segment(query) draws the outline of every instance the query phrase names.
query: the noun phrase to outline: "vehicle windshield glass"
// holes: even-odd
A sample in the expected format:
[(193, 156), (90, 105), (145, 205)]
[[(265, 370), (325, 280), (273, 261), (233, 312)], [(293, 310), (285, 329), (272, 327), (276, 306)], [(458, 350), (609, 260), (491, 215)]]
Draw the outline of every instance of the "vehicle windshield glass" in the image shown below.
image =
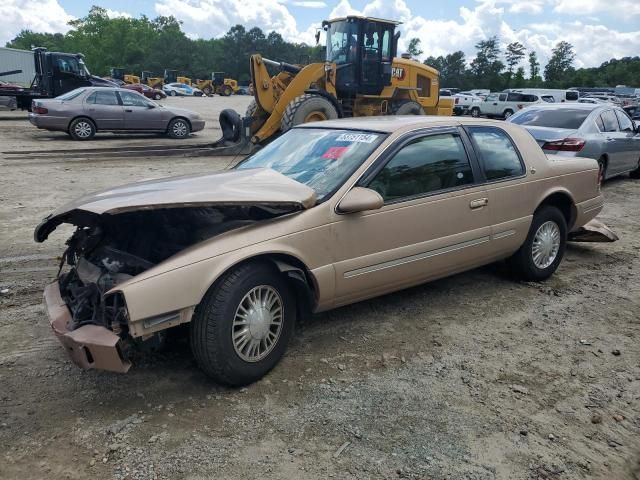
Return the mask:
[(357, 24), (352, 22), (340, 21), (331, 23), (327, 31), (327, 61), (331, 63), (342, 64), (353, 62), (357, 54)]
[(74, 90), (73, 90), (57, 97), (55, 97), (59, 100), (70, 100), (75, 98), (85, 91), (85, 88), (79, 88)]
[(79, 59), (78, 61), (81, 71), (83, 71), (85, 76), (88, 77), (90, 76), (90, 73), (86, 65), (82, 59)]
[(347, 130), (333, 130), (317, 128), (297, 128), (289, 131), (235, 167), (241, 169), (265, 167), (272, 169), (315, 190), (318, 201), (324, 200), (340, 187), (380, 144), (387, 135), (383, 133)]
[(536, 109), (529, 108), (512, 117), (510, 121), (517, 124), (522, 125), (536, 126), (569, 129), (578, 129), (593, 110), (587, 109), (572, 108), (568, 109), (564, 108), (558, 109)]

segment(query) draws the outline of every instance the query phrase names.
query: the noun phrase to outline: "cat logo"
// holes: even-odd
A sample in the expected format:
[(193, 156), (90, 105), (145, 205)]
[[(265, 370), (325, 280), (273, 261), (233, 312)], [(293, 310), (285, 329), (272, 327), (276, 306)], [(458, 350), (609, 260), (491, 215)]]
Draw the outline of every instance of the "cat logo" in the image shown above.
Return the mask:
[(397, 79), (402, 80), (405, 78), (405, 69), (400, 67), (393, 67), (392, 70), (392, 77)]

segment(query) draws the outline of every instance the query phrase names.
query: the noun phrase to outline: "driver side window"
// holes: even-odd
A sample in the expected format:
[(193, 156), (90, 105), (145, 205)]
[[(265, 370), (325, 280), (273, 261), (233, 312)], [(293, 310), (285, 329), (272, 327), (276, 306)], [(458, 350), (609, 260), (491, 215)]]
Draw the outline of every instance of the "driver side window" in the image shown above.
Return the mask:
[(124, 106), (131, 106), (146, 107), (151, 104), (143, 97), (139, 94), (131, 92), (126, 92), (122, 91), (119, 92), (122, 102)]
[(474, 182), (472, 170), (465, 148), (459, 135), (451, 133), (433, 135), (417, 138), (401, 148), (373, 179), (368, 186), (379, 193), (387, 203), (402, 199), (407, 199), (440, 191), (457, 188)]

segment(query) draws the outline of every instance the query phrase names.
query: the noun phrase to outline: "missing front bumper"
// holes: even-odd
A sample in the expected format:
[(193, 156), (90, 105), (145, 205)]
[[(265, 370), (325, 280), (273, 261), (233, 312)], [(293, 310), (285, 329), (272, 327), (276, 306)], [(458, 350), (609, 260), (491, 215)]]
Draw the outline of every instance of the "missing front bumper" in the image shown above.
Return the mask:
[(73, 362), (78, 366), (84, 369), (98, 369), (123, 373), (127, 372), (131, 366), (130, 362), (125, 359), (120, 346), (120, 338), (108, 329), (97, 325), (86, 325), (71, 331), (72, 319), (69, 310), (61, 296), (57, 280), (56, 281), (46, 286), (44, 293), (44, 300), (51, 325), (57, 337), (64, 347)]

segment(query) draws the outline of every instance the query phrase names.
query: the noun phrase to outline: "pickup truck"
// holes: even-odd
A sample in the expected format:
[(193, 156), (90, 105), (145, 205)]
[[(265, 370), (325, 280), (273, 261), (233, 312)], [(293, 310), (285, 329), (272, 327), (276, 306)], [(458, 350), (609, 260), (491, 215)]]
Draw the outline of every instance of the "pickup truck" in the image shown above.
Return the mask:
[[(473, 115), (474, 111), (478, 111), (479, 108), (483, 100), (481, 97), (472, 94), (468, 92), (461, 92), (453, 95), (454, 101), (454, 108), (453, 110), (455, 115), (464, 115), (470, 113)], [(474, 106), (478, 108), (473, 109)]]

